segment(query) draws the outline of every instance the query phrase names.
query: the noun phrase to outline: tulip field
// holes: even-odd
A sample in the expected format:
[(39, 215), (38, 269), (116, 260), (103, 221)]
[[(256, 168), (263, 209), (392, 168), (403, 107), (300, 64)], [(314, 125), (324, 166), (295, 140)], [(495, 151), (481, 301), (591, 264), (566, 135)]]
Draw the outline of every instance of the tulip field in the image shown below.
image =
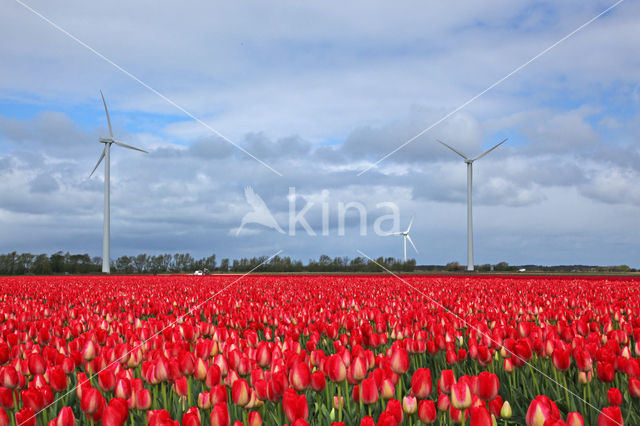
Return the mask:
[(627, 277), (391, 276), (224, 275), (218, 276), (116, 276), (0, 277), (0, 425), (333, 425), (572, 425), (640, 425), (640, 279)]

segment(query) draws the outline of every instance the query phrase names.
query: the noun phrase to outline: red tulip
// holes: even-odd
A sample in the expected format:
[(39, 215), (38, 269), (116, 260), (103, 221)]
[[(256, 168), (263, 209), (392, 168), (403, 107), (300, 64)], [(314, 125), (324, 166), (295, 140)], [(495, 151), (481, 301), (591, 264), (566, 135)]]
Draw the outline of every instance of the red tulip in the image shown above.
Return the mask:
[(19, 374), (13, 366), (9, 365), (10, 366), (5, 366), (1, 368), (0, 373), (0, 385), (10, 389), (15, 389), (19, 384)]
[(404, 418), (404, 414), (403, 409), (401, 404), (398, 400), (394, 399), (390, 399), (387, 404), (386, 411), (390, 413), (394, 416), (397, 423), (400, 424)]
[(487, 409), (483, 406), (479, 406), (470, 408), (470, 425), (477, 426), (493, 426), (493, 421), (491, 415)]
[(472, 400), (471, 392), (468, 384), (464, 381), (461, 381), (452, 385), (451, 392), (451, 403), (454, 408), (458, 410), (464, 410), (471, 406)]
[(404, 348), (399, 347), (392, 351), (390, 362), (391, 368), (394, 373), (401, 375), (407, 372), (410, 364), (408, 354)]
[(131, 396), (132, 391), (130, 381), (125, 378), (121, 378), (117, 380), (115, 390), (115, 397), (127, 399)]
[(116, 377), (114, 373), (109, 369), (99, 371), (98, 376), (98, 381), (100, 388), (104, 391), (110, 392), (114, 390), (116, 386)]
[[(360, 426), (376, 426), (376, 424), (372, 417), (370, 416), (367, 416), (363, 417), (360, 423)], [(344, 426), (344, 425), (345, 424), (341, 425)]]
[(605, 383), (610, 383), (614, 381), (615, 377), (615, 371), (612, 364), (604, 361), (599, 361), (597, 364), (597, 376), (599, 380)]
[(307, 363), (303, 362), (299, 362), (293, 367), (291, 371), (289, 380), (291, 385), (296, 391), (301, 392), (305, 390), (309, 387), (311, 379), (311, 372), (309, 367)]
[(342, 358), (339, 355), (335, 354), (330, 356), (329, 356), (325, 364), (326, 372), (330, 380), (336, 383), (340, 383), (346, 379), (346, 367)]
[(623, 420), (620, 408), (621, 407), (616, 406), (603, 408), (598, 418), (598, 426), (623, 426)]
[(450, 404), (450, 399), (448, 395), (446, 394), (442, 393), (438, 396), (437, 403), (437, 407), (439, 411), (444, 412), (448, 411)]
[(215, 386), (220, 384), (221, 376), (221, 370), (219, 366), (215, 364), (212, 364), (207, 371), (205, 382), (206, 386), (210, 389)]
[(622, 405), (623, 401), (623, 398), (620, 390), (616, 388), (610, 388), (607, 392), (607, 396), (609, 404), (609, 405), (614, 406), (618, 406)]
[(17, 425), (24, 426), (36, 426), (36, 417), (35, 412), (31, 409), (25, 407), (19, 411), (15, 414), (15, 418)]
[(57, 426), (75, 426), (76, 422), (73, 412), (71, 408), (67, 406), (62, 408), (56, 419), (55, 424)]
[(248, 414), (248, 426), (262, 426), (263, 422), (259, 412), (257, 411), (253, 411)]
[(321, 371), (316, 371), (311, 374), (310, 382), (310, 386), (314, 391), (318, 392), (323, 390), (326, 386), (326, 382), (324, 373)]
[(423, 400), (419, 402), (418, 412), (418, 416), (421, 421), (426, 424), (431, 424), (435, 422), (437, 418), (437, 414), (436, 407), (433, 401), (429, 400)]
[(213, 408), (210, 417), (210, 422), (212, 426), (229, 426), (230, 422), (229, 414), (227, 406), (225, 402), (218, 402)]
[(640, 380), (634, 377), (630, 377), (629, 380), (629, 384), (628, 386), (630, 395), (634, 398), (640, 398)]
[(44, 374), (46, 369), (46, 365), (43, 359), (39, 353), (33, 353), (28, 356), (28, 363), (29, 373), (33, 376), (41, 374)]
[(238, 379), (233, 383), (231, 397), (233, 403), (239, 406), (243, 407), (249, 403), (250, 397), (250, 389), (248, 383), (245, 379)]
[(367, 371), (367, 363), (365, 358), (361, 356), (356, 356), (353, 360), (349, 368), (351, 372), (353, 379), (358, 382), (362, 380), (366, 377)]
[(298, 418), (307, 419), (309, 411), (307, 401), (305, 395), (298, 395), (294, 389), (290, 388), (284, 393), (282, 403), (282, 408), (288, 420), (291, 422)]
[(431, 393), (432, 389), (432, 382), (431, 373), (428, 368), (418, 368), (414, 373), (411, 379), (411, 389), (415, 396), (419, 399), (423, 399), (428, 398)]
[(29, 388), (22, 391), (21, 393), (21, 397), (23, 404), (23, 406), (37, 412), (44, 407), (44, 399), (42, 393), (37, 389), (33, 389)]
[(385, 411), (385, 412), (381, 413), (378, 419), (378, 421), (377, 426), (397, 426), (398, 422), (393, 414), (389, 412)]
[(477, 393), (478, 397), (484, 401), (490, 401), (494, 399), (498, 393), (499, 389), (499, 380), (496, 374), (484, 371), (480, 373), (477, 377)]
[(0, 426), (9, 426), (10, 422), (9, 417), (4, 409), (5, 408), (0, 408)]
[(568, 370), (571, 364), (570, 354), (568, 350), (567, 350), (562, 347), (556, 347), (552, 354), (552, 362), (554, 366), (557, 370), (564, 371)]
[(581, 414), (580, 414), (576, 412), (572, 412), (567, 415), (566, 425), (569, 426), (584, 426), (584, 420)]
[(452, 385), (456, 383), (456, 379), (454, 374), (452, 370), (442, 370), (438, 383), (438, 387), (439, 391), (448, 394), (451, 392)]
[(197, 400), (197, 404), (199, 408), (204, 409), (208, 409), (212, 406), (209, 392), (202, 392), (198, 394)]
[(379, 396), (378, 388), (373, 378), (367, 378), (362, 381), (360, 387), (360, 395), (363, 403), (368, 405), (377, 403)]
[(544, 426), (545, 421), (557, 419), (560, 417), (556, 404), (547, 397), (543, 395), (539, 395), (531, 402), (526, 415), (526, 420), (527, 426)]
[(173, 382), (173, 389), (176, 394), (180, 396), (187, 396), (188, 392), (188, 382), (186, 377), (181, 377)]
[(142, 388), (135, 391), (135, 400), (136, 404), (135, 408), (139, 410), (148, 410), (151, 406), (152, 402), (150, 393), (148, 389)]

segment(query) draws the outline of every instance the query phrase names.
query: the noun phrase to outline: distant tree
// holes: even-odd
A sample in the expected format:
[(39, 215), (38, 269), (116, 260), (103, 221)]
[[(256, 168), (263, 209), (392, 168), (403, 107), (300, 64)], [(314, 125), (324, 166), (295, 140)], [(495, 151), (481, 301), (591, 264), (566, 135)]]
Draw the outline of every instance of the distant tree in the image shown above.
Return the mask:
[(220, 269), (223, 272), (228, 272), (229, 270), (230, 265), (229, 264), (230, 262), (228, 258), (224, 258), (221, 260)]
[(65, 264), (65, 258), (62, 251), (58, 251), (50, 256), (50, 261), (51, 269), (53, 273), (60, 273), (64, 272)]
[(460, 266), (458, 262), (456, 261), (452, 261), (454, 262), (450, 262), (445, 265), (445, 270), (448, 271), (458, 271), (460, 268)]

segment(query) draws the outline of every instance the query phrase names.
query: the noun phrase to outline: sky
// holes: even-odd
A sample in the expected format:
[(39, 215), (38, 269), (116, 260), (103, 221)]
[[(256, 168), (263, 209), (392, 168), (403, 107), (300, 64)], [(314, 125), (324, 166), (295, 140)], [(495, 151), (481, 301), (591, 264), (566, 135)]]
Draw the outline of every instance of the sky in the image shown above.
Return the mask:
[[(40, 0), (7, 0), (0, 18), (0, 227), (0, 252), (50, 253), (60, 250), (100, 256), (102, 245), (104, 165), (89, 177), (104, 147), (97, 138), (109, 136), (100, 90), (105, 94), (116, 140), (147, 150), (149, 154), (111, 147), (111, 256), (187, 252), (195, 256), (242, 257), (282, 255), (305, 260), (321, 255), (357, 257), (357, 249), (371, 257), (402, 257), (402, 238), (374, 231), (377, 219), (383, 232), (403, 230), (415, 215), (410, 234), (420, 252), (408, 251), (418, 264), (466, 263), (466, 166), (460, 157), (435, 141), (439, 138), (472, 158), (508, 137), (508, 141), (473, 165), (473, 212), (476, 265), (506, 261), (512, 264), (595, 264), (640, 266), (640, 63), (640, 4), (627, 0), (582, 28), (616, 1), (422, 2), (259, 2), (88, 2), (73, 0), (58, 4)], [(240, 228), (243, 217), (254, 210), (244, 194), (250, 186), (284, 232), (252, 222)], [(348, 204), (361, 206), (367, 215), (364, 222), (356, 208), (344, 210)], [(397, 221), (388, 218), (396, 205)]]

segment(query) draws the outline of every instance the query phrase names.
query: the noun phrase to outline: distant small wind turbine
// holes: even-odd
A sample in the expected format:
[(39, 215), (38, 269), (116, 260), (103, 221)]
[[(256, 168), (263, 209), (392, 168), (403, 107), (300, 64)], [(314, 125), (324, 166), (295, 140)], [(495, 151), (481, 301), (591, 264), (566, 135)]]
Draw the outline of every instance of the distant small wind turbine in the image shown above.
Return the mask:
[(506, 138), (486, 151), (476, 157), (471, 159), (458, 150), (447, 144), (439, 140), (437, 141), (462, 157), (467, 165), (467, 226), (468, 230), (467, 247), (467, 271), (474, 271), (473, 240), (472, 208), (472, 175), (473, 173), (472, 168), (473, 162), (483, 157), (507, 141), (508, 138)]
[(262, 225), (266, 227), (274, 229), (283, 234), (285, 233), (279, 225), (264, 201), (250, 186), (245, 188), (245, 197), (247, 202), (252, 206), (253, 210), (245, 214), (242, 219), (240, 227), (237, 229), (236, 236), (239, 235), (244, 226), (249, 223), (254, 223)]
[(102, 270), (103, 273), (110, 273), (110, 150), (111, 144), (115, 144), (119, 146), (147, 153), (147, 151), (128, 145), (114, 139), (109, 114), (104, 96), (100, 90), (106, 114), (109, 128), (110, 137), (106, 138), (99, 138), (99, 142), (104, 143), (105, 147), (99, 159), (90, 176), (91, 177), (99, 166), (103, 159), (105, 159), (104, 197), (104, 214), (103, 237)]
[(407, 258), (407, 239), (411, 245), (418, 254), (419, 252), (411, 239), (409, 234), (415, 215), (411, 219), (407, 229), (403, 232), (399, 232), (389, 233), (385, 234), (385, 236), (398, 235), (403, 235), (403, 252), (404, 256), (403, 259), (406, 264)]

